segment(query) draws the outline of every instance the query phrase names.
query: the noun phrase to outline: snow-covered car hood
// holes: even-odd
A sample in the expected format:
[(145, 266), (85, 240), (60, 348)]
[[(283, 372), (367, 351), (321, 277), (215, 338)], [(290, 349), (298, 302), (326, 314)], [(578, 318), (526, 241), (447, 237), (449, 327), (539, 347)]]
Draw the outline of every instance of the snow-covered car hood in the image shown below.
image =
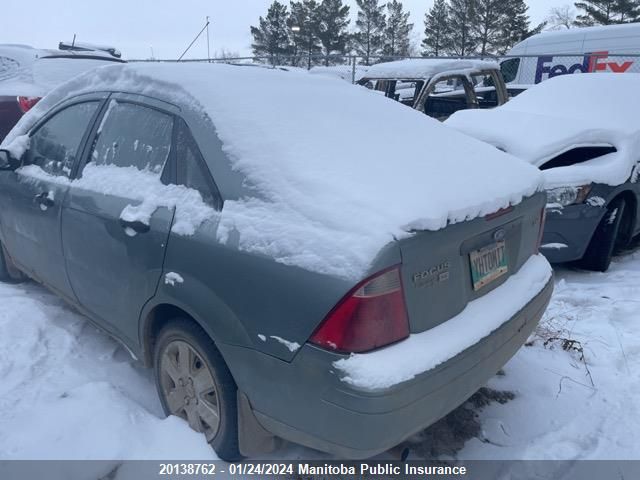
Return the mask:
[(544, 174), (546, 186), (600, 183), (616, 186), (628, 181), (640, 154), (640, 123), (637, 119), (637, 113), (640, 109), (640, 97), (637, 93), (640, 75), (597, 74), (593, 75), (569, 75), (555, 78), (531, 88), (506, 104), (493, 110), (467, 110), (457, 112), (448, 119), (445, 124), (494, 146), (539, 167), (560, 154), (577, 147), (590, 146), (613, 146), (618, 151), (578, 164), (546, 170)]
[[(438, 230), (445, 226), (483, 216), (517, 203), (541, 189), (542, 177), (537, 169), (492, 147), (446, 127), (420, 113), (343, 82), (317, 75), (209, 64), (130, 64), (98, 68), (54, 91), (31, 110), (5, 139), (4, 146), (23, 133), (50, 107), (69, 96), (89, 91), (112, 90), (147, 94), (203, 113), (212, 119), (232, 169), (241, 172), (258, 195), (225, 202), (219, 229), (222, 242), (240, 232), (241, 247), (269, 255), (285, 263), (351, 278), (362, 275), (381, 248), (394, 239), (409, 236), (413, 230)], [(387, 127), (371, 128), (377, 121)]]

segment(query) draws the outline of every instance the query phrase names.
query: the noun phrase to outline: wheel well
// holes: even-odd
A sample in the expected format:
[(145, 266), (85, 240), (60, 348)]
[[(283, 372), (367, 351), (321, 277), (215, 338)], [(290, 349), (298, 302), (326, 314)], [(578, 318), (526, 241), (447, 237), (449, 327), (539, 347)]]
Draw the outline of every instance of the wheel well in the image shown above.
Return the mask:
[(611, 203), (618, 199), (623, 199), (625, 202), (625, 213), (622, 221), (620, 233), (623, 239), (620, 243), (621, 246), (625, 246), (630, 243), (633, 235), (635, 225), (634, 224), (634, 220), (637, 215), (637, 201), (635, 195), (630, 191), (623, 191), (614, 198), (610, 203)]
[(180, 308), (170, 304), (160, 304), (153, 308), (151, 312), (147, 315), (144, 326), (142, 342), (143, 348), (143, 357), (144, 365), (148, 367), (153, 364), (153, 353), (155, 346), (155, 341), (159, 332), (168, 322), (177, 317), (189, 319), (196, 324), (199, 324), (190, 314)]

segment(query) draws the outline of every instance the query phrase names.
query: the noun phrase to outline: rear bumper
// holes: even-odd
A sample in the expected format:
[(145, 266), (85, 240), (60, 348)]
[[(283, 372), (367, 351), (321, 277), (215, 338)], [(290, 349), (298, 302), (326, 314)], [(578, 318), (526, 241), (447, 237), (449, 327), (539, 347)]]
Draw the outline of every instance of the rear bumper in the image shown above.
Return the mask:
[[(523, 308), (491, 334), (451, 359), (409, 381), (385, 389), (368, 391), (356, 388), (342, 381), (333, 364), (337, 356), (310, 345), (303, 346), (292, 363), (287, 364), (269, 357), (239, 349), (223, 352), (235, 356), (250, 356), (255, 358), (233, 358), (229, 364), (238, 365), (234, 360), (240, 360), (241, 371), (231, 368), (240, 388), (247, 394), (257, 419), (264, 428), (279, 437), (345, 458), (367, 458), (396, 446), (409, 437), (437, 421), (461, 404), (491, 378), (517, 351), (525, 342), (538, 323), (549, 302), (553, 289), (553, 283), (551, 279), (542, 290)], [(251, 367), (247, 367), (245, 362), (250, 360)]]
[(607, 209), (584, 204), (567, 206), (560, 210), (547, 210), (547, 217), (540, 252), (552, 263), (558, 263), (574, 261), (582, 258), (601, 219)]

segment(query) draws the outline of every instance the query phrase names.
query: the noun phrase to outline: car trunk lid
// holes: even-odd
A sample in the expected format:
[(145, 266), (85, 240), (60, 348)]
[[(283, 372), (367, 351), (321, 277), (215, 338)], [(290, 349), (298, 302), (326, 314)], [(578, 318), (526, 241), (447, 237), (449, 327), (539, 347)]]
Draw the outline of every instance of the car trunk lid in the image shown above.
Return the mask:
[(539, 193), (517, 205), (485, 217), (451, 225), (439, 231), (420, 231), (408, 238), (399, 241), (402, 259), (402, 279), (411, 333), (418, 333), (437, 326), (463, 311), (468, 303), (486, 294), (505, 282), (512, 274), (516, 273), (529, 257), (537, 252), (537, 243), (541, 220), (541, 212), (544, 207), (544, 194)]

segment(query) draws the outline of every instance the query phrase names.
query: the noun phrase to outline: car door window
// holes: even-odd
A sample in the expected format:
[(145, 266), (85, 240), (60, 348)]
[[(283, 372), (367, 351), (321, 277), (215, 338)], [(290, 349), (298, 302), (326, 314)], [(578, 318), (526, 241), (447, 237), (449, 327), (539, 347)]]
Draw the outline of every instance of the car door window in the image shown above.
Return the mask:
[(200, 152), (187, 126), (182, 120), (178, 126), (177, 143), (177, 152), (176, 179), (178, 184), (197, 190), (201, 195), (204, 201), (211, 206), (217, 209), (221, 208), (222, 204), (218, 189)]
[(52, 175), (69, 177), (78, 154), (80, 145), (86, 129), (97, 110), (99, 102), (95, 101), (72, 105), (57, 113), (43, 124), (31, 135), (30, 146), (23, 158), (23, 162), (27, 165), (31, 164), (39, 166), (46, 172)]
[(171, 151), (173, 124), (173, 117), (158, 110), (136, 104), (120, 102), (112, 100), (100, 124), (89, 161), (97, 165), (111, 165), (119, 167), (134, 167), (142, 171), (147, 171), (160, 176)]

